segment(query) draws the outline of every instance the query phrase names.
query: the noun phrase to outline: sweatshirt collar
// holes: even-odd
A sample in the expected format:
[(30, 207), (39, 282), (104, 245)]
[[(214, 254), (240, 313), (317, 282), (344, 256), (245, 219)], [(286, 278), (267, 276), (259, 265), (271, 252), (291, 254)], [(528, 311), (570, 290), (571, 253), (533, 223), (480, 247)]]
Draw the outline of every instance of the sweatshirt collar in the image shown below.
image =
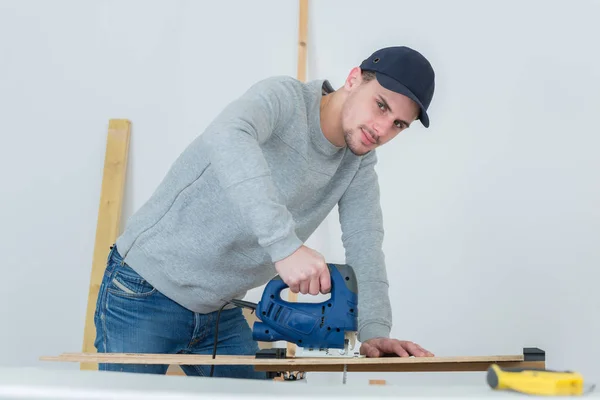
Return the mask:
[(312, 113), (312, 121), (311, 119), (312, 126), (310, 130), (310, 135), (312, 143), (314, 144), (319, 151), (326, 155), (334, 155), (345, 147), (337, 147), (327, 139), (321, 129), (320, 116), (320, 104), (322, 96), (333, 92), (334, 90), (332, 86), (328, 80), (323, 79), (321, 80), (317, 80), (309, 83), (315, 94), (314, 99)]

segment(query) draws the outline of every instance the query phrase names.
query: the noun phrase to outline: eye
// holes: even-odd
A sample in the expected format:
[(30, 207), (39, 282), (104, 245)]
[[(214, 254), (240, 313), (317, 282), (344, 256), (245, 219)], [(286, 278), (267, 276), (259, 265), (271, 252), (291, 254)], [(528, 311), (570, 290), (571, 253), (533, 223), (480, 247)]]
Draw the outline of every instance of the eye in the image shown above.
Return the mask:
[(377, 104), (380, 109), (380, 110), (385, 111), (385, 106), (382, 102), (378, 101), (377, 100)]

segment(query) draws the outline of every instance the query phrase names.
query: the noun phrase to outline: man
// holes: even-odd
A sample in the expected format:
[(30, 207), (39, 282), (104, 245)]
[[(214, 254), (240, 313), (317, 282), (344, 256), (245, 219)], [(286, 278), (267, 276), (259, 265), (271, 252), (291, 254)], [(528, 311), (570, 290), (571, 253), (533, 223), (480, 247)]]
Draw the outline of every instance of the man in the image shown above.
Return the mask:
[[(372, 358), (392, 354), (399, 356), (434, 356), (416, 343), (389, 338), (392, 320), (382, 242), (384, 237), (377, 176), (374, 167), (377, 161), (376, 148), (388, 142), (418, 119), (426, 127), (430, 126), (427, 110), (434, 94), (434, 72), (429, 62), (418, 52), (406, 47), (391, 47), (377, 50), (358, 67), (352, 68), (343, 86), (335, 92), (326, 79), (304, 83), (288, 77), (274, 77), (259, 82), (231, 104), (180, 155), (150, 199), (129, 219), (128, 226), (111, 250), (98, 299), (95, 319), (97, 331), (96, 345), (98, 352), (181, 353), (212, 354), (217, 310), (230, 299), (242, 298), (249, 289), (259, 287), (278, 274), (294, 293), (329, 293), (331, 283), (324, 256), (303, 244), (337, 204), (347, 263), (354, 268), (359, 286), (359, 330), (360, 352)], [(253, 354), (259, 349), (239, 308), (226, 306), (219, 321), (218, 354)], [(214, 376), (264, 378), (265, 374), (254, 371), (252, 366), (217, 366)], [(154, 373), (165, 373), (167, 365), (145, 365), (101, 364), (99, 369)], [(209, 366), (183, 366), (188, 375), (208, 375)]]

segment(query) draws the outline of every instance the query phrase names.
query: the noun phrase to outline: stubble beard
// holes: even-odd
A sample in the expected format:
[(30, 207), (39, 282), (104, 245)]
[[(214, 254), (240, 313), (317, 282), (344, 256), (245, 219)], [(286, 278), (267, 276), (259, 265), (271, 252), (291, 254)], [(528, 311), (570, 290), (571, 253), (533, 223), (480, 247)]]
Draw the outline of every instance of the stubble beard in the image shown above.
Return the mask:
[(360, 149), (360, 143), (355, 142), (357, 141), (356, 137), (351, 133), (354, 133), (350, 130), (344, 130), (344, 139), (346, 144), (348, 148), (354, 155), (358, 156), (362, 156), (370, 152), (370, 150), (365, 151)]

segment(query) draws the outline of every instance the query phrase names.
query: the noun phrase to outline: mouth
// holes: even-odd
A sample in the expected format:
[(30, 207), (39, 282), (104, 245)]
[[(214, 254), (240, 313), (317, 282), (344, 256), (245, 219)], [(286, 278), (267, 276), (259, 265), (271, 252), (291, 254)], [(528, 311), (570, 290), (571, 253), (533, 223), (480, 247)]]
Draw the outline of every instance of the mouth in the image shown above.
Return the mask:
[(361, 128), (361, 134), (363, 143), (367, 145), (371, 145), (376, 143), (376, 141), (368, 131), (367, 131), (363, 128)]

